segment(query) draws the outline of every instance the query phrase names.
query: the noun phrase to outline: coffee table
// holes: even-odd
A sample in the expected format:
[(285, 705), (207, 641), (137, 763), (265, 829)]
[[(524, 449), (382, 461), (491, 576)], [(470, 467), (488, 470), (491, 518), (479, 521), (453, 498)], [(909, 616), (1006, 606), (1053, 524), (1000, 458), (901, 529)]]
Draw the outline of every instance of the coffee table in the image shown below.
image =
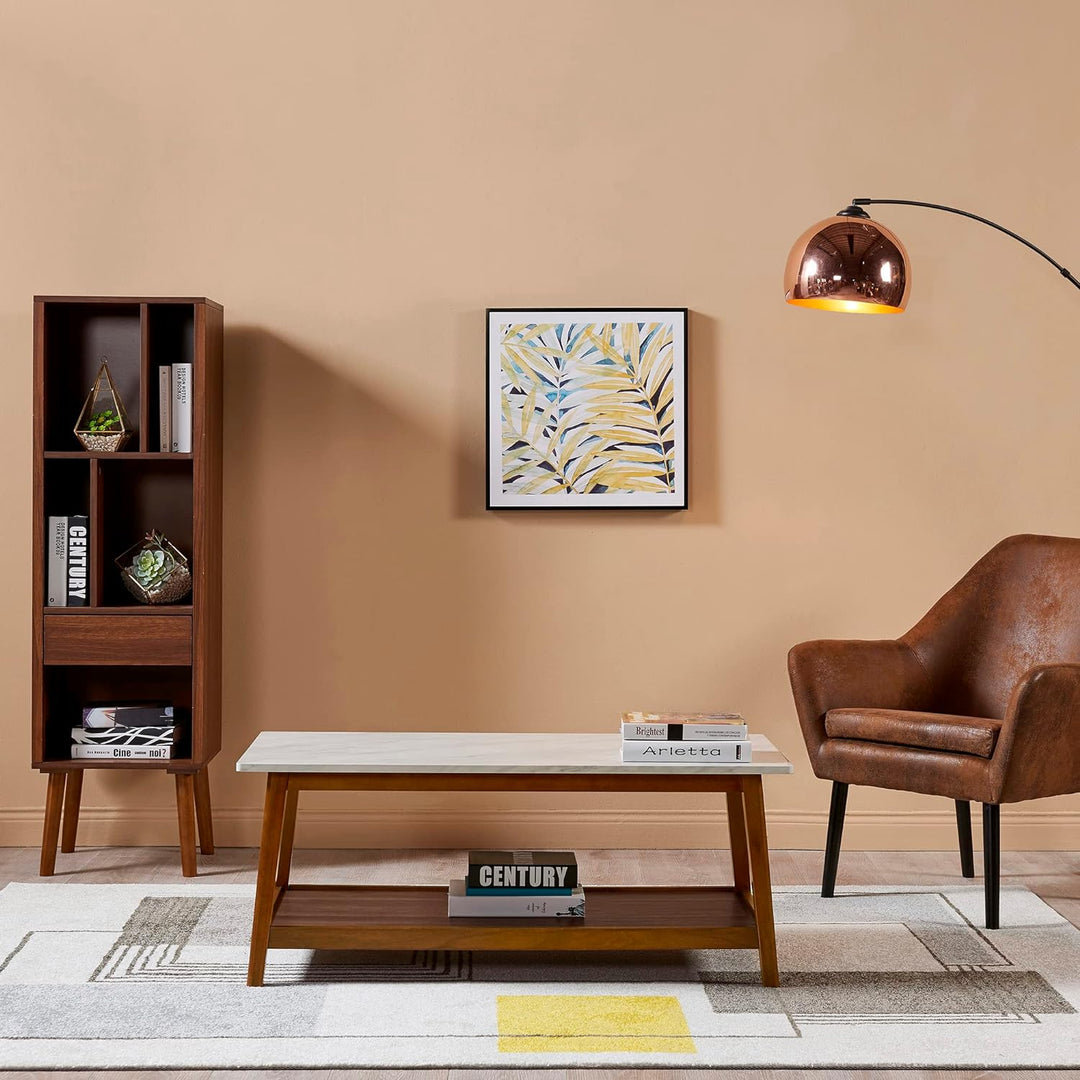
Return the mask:
[[(261, 732), (237, 762), (237, 771), (267, 774), (247, 983), (262, 986), (268, 948), (399, 950), (636, 950), (754, 948), (759, 954), (762, 984), (779, 985), (762, 781), (763, 775), (791, 773), (793, 765), (764, 737), (754, 736), (751, 762), (726, 764), (622, 764), (619, 733), (277, 732)], [(585, 881), (587, 914), (582, 920), (450, 918), (447, 914), (447, 886), (368, 886), (294, 885), (289, 881), (298, 799), (301, 790), (725, 792), (734, 880), (732, 886), (592, 887)]]

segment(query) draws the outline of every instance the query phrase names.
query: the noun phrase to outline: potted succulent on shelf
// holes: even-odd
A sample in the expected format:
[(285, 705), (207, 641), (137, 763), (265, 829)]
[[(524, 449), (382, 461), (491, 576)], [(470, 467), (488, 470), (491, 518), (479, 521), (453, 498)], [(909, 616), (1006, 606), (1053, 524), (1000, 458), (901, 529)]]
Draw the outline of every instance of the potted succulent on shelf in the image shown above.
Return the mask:
[(149, 604), (174, 603), (186, 597), (192, 589), (192, 579), (188, 559), (166, 537), (152, 530), (142, 540), (116, 559), (125, 586), (136, 599)]
[(86, 450), (94, 452), (115, 452), (125, 444), (131, 435), (124, 406), (113, 382), (109, 371), (107, 358), (103, 357), (98, 373), (75, 426), (74, 433)]

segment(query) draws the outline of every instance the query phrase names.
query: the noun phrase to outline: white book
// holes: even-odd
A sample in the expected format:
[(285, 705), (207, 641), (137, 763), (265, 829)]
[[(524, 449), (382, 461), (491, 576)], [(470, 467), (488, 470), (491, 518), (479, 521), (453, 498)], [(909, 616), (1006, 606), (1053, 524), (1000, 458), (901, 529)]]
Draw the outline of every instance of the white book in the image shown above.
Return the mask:
[(66, 516), (49, 516), (47, 531), (47, 607), (67, 607), (67, 528), (68, 520)]
[(162, 453), (172, 451), (172, 370), (171, 365), (159, 365), (159, 449)]
[(527, 894), (488, 896), (467, 895), (465, 879), (450, 882), (448, 893), (448, 917), (495, 918), (572, 918), (583, 917), (585, 913), (585, 896), (581, 886), (576, 887), (570, 895), (531, 895)]
[(192, 364), (187, 363), (172, 365), (172, 452), (188, 453), (192, 452)]
[(748, 736), (748, 726), (744, 723), (714, 723), (700, 722), (686, 723), (668, 722), (646, 723), (624, 721), (622, 725), (622, 735), (624, 740), (676, 741), (746, 740)]
[(679, 763), (694, 764), (750, 762), (751, 758), (751, 744), (750, 740), (730, 741), (718, 741), (624, 741), (622, 745), (622, 761), (627, 762), (649, 762), (661, 764)]
[(71, 748), (71, 759), (167, 759), (171, 757), (172, 746), (122, 746), (79, 744), (73, 744)]

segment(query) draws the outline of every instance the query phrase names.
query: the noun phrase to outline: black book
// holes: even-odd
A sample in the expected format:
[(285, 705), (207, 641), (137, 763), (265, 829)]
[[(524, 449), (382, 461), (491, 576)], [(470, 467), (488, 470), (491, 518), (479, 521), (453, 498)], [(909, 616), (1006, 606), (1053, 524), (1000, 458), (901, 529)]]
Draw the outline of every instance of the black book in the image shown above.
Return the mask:
[(89, 531), (87, 515), (72, 515), (67, 517), (67, 591), (66, 606), (88, 606)]
[(573, 851), (519, 851), (470, 851), (466, 886), (470, 889), (524, 889), (575, 888), (578, 883), (577, 863)]

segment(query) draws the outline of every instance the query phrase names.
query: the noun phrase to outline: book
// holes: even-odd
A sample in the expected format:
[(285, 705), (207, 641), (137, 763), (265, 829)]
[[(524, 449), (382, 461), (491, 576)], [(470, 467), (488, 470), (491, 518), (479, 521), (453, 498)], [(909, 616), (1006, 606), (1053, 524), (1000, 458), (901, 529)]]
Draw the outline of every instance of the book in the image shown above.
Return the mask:
[(450, 883), (448, 890), (448, 917), (510, 918), (580, 918), (585, 916), (585, 893), (579, 886), (568, 896), (534, 895), (487, 896), (467, 895), (465, 881), (459, 880)]
[(750, 761), (752, 753), (750, 740), (730, 741), (714, 740), (710, 741), (624, 741), (622, 745), (622, 761), (627, 762), (681, 763), (693, 764), (708, 763), (733, 763)]
[(71, 759), (129, 759), (133, 760), (154, 759), (169, 759), (172, 755), (172, 746), (125, 746), (73, 744), (71, 750)]
[(522, 890), (574, 888), (578, 883), (576, 858), (573, 852), (519, 851), (470, 851), (466, 884), (472, 889), (518, 889)]
[(466, 884), (465, 895), (474, 896), (569, 896), (574, 892), (574, 888), (492, 888), (472, 887)]
[(748, 736), (748, 726), (744, 723), (722, 721), (712, 722), (704, 720), (681, 721), (664, 719), (640, 719), (630, 720), (626, 717), (647, 717), (655, 715), (666, 716), (676, 714), (642, 714), (625, 714), (621, 727), (623, 740), (677, 741), (682, 740), (745, 740)]
[(188, 453), (192, 451), (192, 398), (191, 393), (192, 365), (188, 363), (172, 364), (172, 451), (177, 452)]
[(62, 607), (67, 605), (67, 535), (68, 520), (66, 516), (48, 516), (47, 528), (47, 607)]
[(149, 726), (131, 727), (117, 726), (108, 729), (94, 730), (78, 727), (71, 729), (72, 745), (123, 746), (170, 746), (179, 740), (180, 730), (177, 726)]
[(130, 729), (138, 727), (155, 726), (173, 726), (178, 711), (171, 705), (139, 705), (133, 706), (105, 705), (84, 707), (82, 711), (82, 728), (92, 730), (108, 730), (118, 726)]
[(159, 365), (159, 451), (168, 453), (172, 448), (172, 370), (171, 365)]
[(67, 581), (66, 606), (88, 606), (89, 531), (88, 526), (89, 520), (87, 515), (72, 515), (67, 518)]

